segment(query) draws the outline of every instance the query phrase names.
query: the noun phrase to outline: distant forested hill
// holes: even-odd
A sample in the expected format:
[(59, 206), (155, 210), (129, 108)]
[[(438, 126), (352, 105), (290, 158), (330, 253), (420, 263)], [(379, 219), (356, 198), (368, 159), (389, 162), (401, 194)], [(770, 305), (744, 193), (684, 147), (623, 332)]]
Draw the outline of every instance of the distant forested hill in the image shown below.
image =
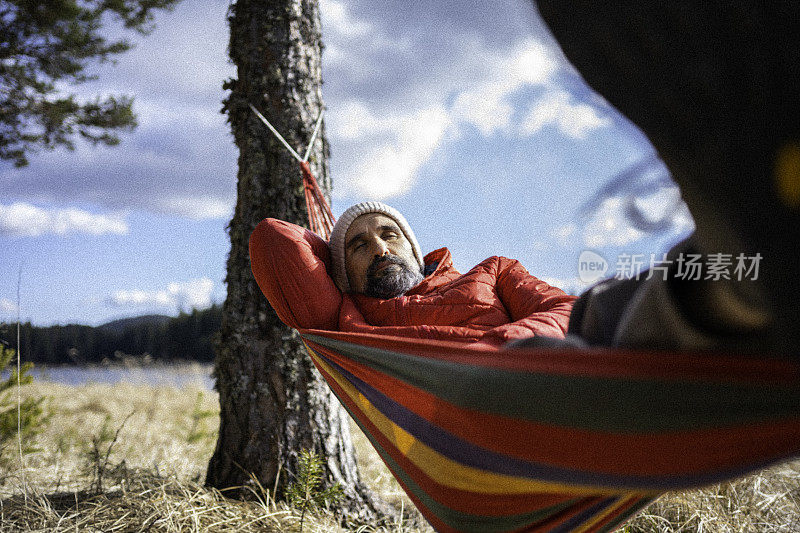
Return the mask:
[[(149, 315), (118, 320), (96, 327), (69, 324), (62, 326), (36, 327), (28, 323), (21, 325), (22, 360), (43, 364), (74, 364), (99, 363), (106, 359), (115, 359), (122, 355), (142, 356), (148, 353), (152, 359), (165, 361), (176, 360), (212, 361), (214, 356), (210, 340), (219, 328), (221, 320), (221, 306), (215, 305), (210, 308), (181, 314), (175, 318), (162, 315)], [(10, 346), (16, 346), (16, 324), (0, 323), (0, 341)]]
[(141, 316), (119, 319), (98, 326), (98, 328), (106, 332), (115, 333), (119, 334), (132, 327), (143, 325), (161, 325), (169, 322), (174, 318), (166, 315), (143, 315)]

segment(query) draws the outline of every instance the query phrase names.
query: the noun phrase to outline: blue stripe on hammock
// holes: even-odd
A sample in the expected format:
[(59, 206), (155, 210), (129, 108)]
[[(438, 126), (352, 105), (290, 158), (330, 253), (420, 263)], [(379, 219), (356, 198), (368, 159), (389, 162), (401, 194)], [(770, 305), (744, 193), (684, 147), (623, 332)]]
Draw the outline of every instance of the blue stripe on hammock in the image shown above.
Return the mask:
[(693, 485), (710, 484), (760, 468), (752, 465), (731, 470), (702, 475), (658, 477), (608, 474), (572, 470), (518, 459), (483, 448), (463, 440), (435, 425), (389, 398), (320, 353), (315, 351), (317, 355), (341, 374), (383, 414), (396, 424), (439, 453), (462, 464), (496, 473), (542, 481), (558, 482), (567, 484), (608, 487), (614, 489), (623, 487), (627, 490), (669, 490)]
[(620, 501), (620, 498), (613, 497), (607, 498), (599, 502), (569, 519), (565, 522), (552, 529), (550, 533), (565, 533), (574, 531), (577, 527), (582, 525), (598, 515), (604, 510), (616, 504)]

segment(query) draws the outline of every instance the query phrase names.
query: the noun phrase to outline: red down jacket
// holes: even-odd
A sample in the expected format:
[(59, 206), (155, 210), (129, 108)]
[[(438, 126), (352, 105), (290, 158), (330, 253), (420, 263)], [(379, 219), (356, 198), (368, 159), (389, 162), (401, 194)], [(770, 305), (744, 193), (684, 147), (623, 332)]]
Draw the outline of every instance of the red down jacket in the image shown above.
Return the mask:
[(296, 225), (274, 219), (264, 219), (250, 236), (251, 267), (258, 285), (284, 323), (297, 329), (318, 329), (374, 333), (395, 336), (433, 339), (498, 346), (512, 339), (541, 335), (561, 338), (566, 331), (570, 312), (575, 298), (529, 274), (518, 261), (496, 256), (485, 260), (463, 275), (454, 268), (449, 250), (442, 248), (424, 256), (426, 264), (439, 262), (434, 272), (403, 296), (385, 300), (354, 294), (342, 295), (328, 274), (329, 253), (326, 243), (315, 234)]

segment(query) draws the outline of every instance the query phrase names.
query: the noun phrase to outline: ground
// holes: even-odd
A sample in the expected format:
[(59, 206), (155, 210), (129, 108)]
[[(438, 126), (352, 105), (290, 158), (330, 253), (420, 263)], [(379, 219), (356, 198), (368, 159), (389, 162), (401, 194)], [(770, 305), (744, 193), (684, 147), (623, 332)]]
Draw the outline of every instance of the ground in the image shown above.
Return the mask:
[[(269, 486), (253, 489), (254, 501), (236, 502), (202, 486), (204, 472), (215, 443), (218, 412), (218, 396), (196, 384), (182, 387), (123, 384), (92, 384), (70, 386), (41, 381), (22, 389), (24, 394), (47, 395), (53, 415), (37, 442), (38, 451), (25, 455), (21, 465), (16, 445), (3, 451), (4, 462), (0, 463), (0, 531), (228, 531), (299, 531), (299, 511), (272, 500)], [(800, 530), (800, 461), (775, 467), (737, 481), (701, 490), (666, 495), (637, 516), (622, 531), (787, 532)], [(344, 531), (410, 533), (431, 532), (360, 432), (354, 429), (359, 460), (365, 480), (388, 501), (405, 510), (403, 523), (342, 526), (335, 509), (315, 511), (304, 523), (304, 531)]]

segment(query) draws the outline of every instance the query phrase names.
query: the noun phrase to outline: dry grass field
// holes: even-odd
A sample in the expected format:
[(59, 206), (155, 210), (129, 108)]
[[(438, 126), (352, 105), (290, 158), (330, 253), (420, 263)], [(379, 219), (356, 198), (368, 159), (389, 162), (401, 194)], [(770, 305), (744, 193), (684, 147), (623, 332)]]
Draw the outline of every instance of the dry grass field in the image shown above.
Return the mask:
[[(175, 387), (125, 384), (69, 386), (39, 381), (23, 389), (24, 394), (47, 395), (53, 415), (37, 442), (38, 451), (25, 456), (21, 465), (16, 453), (5, 451), (11, 460), (0, 467), (0, 532), (20, 531), (175, 532), (252, 531), (299, 532), (299, 512), (283, 503), (274, 503), (268, 489), (253, 490), (253, 501), (233, 501), (202, 485), (205, 467), (215, 444), (218, 408), (216, 394), (198, 387)], [(731, 483), (705, 489), (663, 496), (623, 528), (625, 532), (791, 532), (800, 531), (800, 463), (789, 463)], [(402, 523), (349, 525), (333, 510), (319, 510), (305, 520), (304, 531), (327, 532), (345, 531), (415, 533), (433, 531), (419, 516), (360, 433), (355, 436), (362, 470), (367, 481), (388, 501), (405, 510)]]

